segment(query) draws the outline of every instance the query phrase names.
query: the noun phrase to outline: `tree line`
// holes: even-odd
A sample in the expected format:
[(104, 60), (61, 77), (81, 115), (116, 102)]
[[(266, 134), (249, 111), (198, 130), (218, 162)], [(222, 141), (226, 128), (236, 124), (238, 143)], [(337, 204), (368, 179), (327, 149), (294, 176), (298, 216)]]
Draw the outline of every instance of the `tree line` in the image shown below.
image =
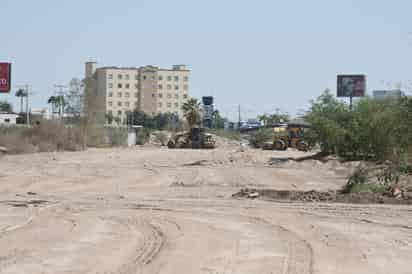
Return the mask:
[(319, 143), (325, 153), (332, 153), (355, 159), (367, 159), (379, 161), (392, 161), (397, 162), (410, 160), (412, 149), (412, 98), (406, 97), (379, 99), (373, 99), (368, 97), (362, 98), (355, 102), (352, 111), (347, 104), (337, 100), (332, 94), (327, 90), (315, 100), (311, 102), (311, 106), (304, 119), (311, 124), (311, 128), (306, 137), (311, 144)]

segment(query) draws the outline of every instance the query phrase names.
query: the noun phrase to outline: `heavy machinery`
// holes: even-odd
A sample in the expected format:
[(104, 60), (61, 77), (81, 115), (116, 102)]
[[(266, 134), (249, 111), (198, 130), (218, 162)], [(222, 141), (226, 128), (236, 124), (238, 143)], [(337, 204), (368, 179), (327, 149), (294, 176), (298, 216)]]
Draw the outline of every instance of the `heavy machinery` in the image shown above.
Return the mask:
[(203, 149), (211, 149), (215, 148), (215, 143), (216, 143), (211, 134), (205, 132), (204, 128), (195, 127), (190, 129), (190, 131), (176, 134), (167, 144), (168, 148), (180, 148)]
[(306, 124), (292, 123), (294, 124), (286, 124), (278, 125), (274, 127), (274, 136), (272, 142), (265, 144), (264, 149), (286, 150), (290, 147), (295, 148), (301, 151), (308, 151), (308, 144), (303, 140), (305, 130), (310, 127)]

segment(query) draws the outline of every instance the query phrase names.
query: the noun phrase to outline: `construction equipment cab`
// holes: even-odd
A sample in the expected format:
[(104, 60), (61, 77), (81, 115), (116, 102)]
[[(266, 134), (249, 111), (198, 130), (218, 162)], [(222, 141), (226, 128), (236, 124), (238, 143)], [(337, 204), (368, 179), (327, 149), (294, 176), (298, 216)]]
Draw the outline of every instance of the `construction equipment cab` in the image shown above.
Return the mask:
[(290, 147), (295, 148), (301, 151), (308, 151), (308, 144), (304, 140), (304, 135), (305, 129), (307, 129), (310, 127), (306, 124), (300, 123), (289, 123), (287, 124), (276, 125), (273, 129), (274, 131), (273, 143), (272, 144), (272, 149), (279, 150), (286, 150)]

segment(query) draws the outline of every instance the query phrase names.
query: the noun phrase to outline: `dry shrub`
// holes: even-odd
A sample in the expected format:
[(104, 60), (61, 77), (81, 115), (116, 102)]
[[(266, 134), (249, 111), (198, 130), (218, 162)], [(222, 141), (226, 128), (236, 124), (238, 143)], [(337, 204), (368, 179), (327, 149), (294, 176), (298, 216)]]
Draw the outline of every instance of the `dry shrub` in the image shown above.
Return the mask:
[(3, 132), (3, 129), (0, 135), (0, 146), (2, 146), (6, 147), (8, 153), (12, 154), (31, 153), (36, 152), (37, 148), (33, 145), (24, 137), (18, 132)]
[(30, 128), (14, 127), (0, 128), (0, 145), (6, 147), (10, 154), (39, 152), (66, 151), (77, 151), (85, 148), (83, 132), (80, 126), (64, 125), (61, 121), (53, 120), (52, 121), (44, 120)]

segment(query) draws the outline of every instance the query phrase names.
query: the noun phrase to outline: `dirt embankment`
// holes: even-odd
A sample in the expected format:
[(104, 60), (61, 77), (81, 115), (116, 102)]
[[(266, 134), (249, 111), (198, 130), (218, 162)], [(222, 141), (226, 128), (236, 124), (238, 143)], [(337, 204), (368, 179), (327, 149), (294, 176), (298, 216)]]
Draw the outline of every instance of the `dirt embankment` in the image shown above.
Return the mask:
[(278, 190), (273, 189), (242, 189), (231, 196), (235, 198), (250, 198), (254, 199), (259, 198), (267, 200), (283, 201), (318, 202), (350, 203), (355, 204), (366, 204), (370, 203), (375, 204), (401, 204), (412, 205), (412, 198), (407, 197), (403, 198), (396, 198), (390, 193), (372, 193), (368, 192), (344, 194), (336, 191), (327, 191), (327, 192), (311, 190), (311, 191)]

